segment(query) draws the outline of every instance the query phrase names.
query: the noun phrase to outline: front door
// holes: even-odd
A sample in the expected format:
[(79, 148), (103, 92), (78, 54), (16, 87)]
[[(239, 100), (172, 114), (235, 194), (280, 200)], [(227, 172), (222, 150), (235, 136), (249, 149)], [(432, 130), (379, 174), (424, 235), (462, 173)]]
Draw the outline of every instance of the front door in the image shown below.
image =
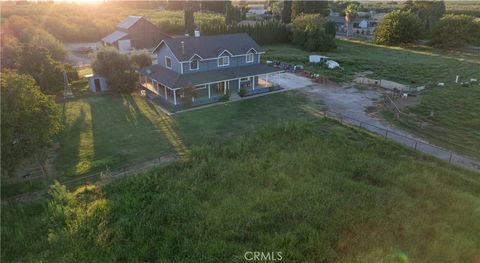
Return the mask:
[(229, 88), (229, 82), (227, 81), (221, 81), (223, 82), (219, 82), (218, 87), (218, 91), (224, 93), (222, 94), (226, 94), (228, 92)]
[(95, 88), (95, 92), (100, 92), (101, 90), (101, 88), (100, 79), (96, 78), (97, 79), (94, 79)]

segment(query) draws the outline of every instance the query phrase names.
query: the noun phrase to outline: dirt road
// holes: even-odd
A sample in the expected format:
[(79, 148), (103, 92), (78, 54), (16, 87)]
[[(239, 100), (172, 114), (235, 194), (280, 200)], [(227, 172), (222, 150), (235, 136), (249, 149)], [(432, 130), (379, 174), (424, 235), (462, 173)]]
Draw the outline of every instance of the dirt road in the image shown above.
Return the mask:
[(374, 133), (387, 137), (392, 140), (411, 148), (414, 148), (419, 151), (470, 169), (480, 171), (480, 161), (471, 159), (434, 145), (394, 126), (380, 119), (376, 116), (378, 103), (383, 101), (383, 90), (374, 88), (359, 88), (351, 86), (343, 87), (335, 85), (324, 85), (319, 84), (315, 85), (309, 85), (301, 90), (314, 100), (321, 100), (327, 107), (329, 113), (343, 118), (345, 122), (357, 126), (362, 122), (362, 127)]

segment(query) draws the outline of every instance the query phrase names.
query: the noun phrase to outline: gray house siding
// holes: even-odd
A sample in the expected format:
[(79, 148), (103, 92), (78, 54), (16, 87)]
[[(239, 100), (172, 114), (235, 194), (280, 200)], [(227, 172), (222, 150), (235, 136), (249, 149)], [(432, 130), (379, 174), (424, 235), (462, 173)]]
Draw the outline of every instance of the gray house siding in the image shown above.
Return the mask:
[(166, 67), (165, 62), (165, 57), (167, 56), (171, 58), (172, 64), (172, 70), (178, 73), (181, 73), (181, 65), (176, 58), (170, 49), (166, 45), (162, 44), (162, 47), (158, 49), (157, 54), (157, 63), (162, 66), (165, 67)]
[(183, 67), (183, 73), (200, 72), (213, 70), (227, 68), (238, 67), (247, 65), (251, 65), (258, 64), (259, 62), (259, 54), (254, 54), (254, 58), (253, 62), (247, 63), (246, 62), (246, 55), (240, 56), (233, 56), (235, 57), (230, 56), (229, 60), (229, 64), (228, 66), (218, 67), (218, 59), (212, 59), (198, 61), (200, 62), (198, 70), (190, 70), (190, 62), (186, 62), (182, 63)]

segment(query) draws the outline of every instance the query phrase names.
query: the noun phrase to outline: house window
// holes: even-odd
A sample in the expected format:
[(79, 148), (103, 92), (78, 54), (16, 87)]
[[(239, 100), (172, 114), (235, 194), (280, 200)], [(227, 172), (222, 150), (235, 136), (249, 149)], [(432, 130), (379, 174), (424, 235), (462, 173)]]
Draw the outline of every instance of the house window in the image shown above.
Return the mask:
[(252, 53), (248, 53), (246, 56), (246, 63), (250, 63), (254, 61), (254, 54)]
[(241, 82), (249, 81), (250, 79), (250, 77), (244, 77), (240, 79), (240, 83)]
[(172, 64), (171, 59), (170, 57), (165, 57), (165, 66), (170, 69), (172, 68)]
[(227, 56), (221, 56), (223, 57), (219, 57), (218, 62), (218, 66), (220, 67), (224, 66), (228, 66), (229, 64), (229, 57)]
[(198, 60), (194, 60), (190, 62), (190, 70), (198, 70), (199, 68), (199, 62)]

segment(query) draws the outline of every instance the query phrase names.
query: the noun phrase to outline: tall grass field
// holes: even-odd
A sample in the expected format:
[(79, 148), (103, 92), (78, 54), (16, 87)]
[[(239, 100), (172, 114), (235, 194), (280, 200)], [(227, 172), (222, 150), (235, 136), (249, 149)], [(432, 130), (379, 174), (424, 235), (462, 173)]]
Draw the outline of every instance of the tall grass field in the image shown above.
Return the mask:
[(339, 125), (332, 121), (317, 119), (312, 121), (279, 122), (225, 143), (220, 142), (192, 149), (188, 159), (141, 175), (125, 178), (107, 185), (82, 187), (69, 191), (57, 183), (51, 190), (51, 198), (48, 202), (2, 207), (2, 260), (8, 262), (242, 262), (246, 251), (282, 252), (284, 262), (476, 262), (480, 256), (480, 179), (479, 174), (461, 169), (393, 144)]

